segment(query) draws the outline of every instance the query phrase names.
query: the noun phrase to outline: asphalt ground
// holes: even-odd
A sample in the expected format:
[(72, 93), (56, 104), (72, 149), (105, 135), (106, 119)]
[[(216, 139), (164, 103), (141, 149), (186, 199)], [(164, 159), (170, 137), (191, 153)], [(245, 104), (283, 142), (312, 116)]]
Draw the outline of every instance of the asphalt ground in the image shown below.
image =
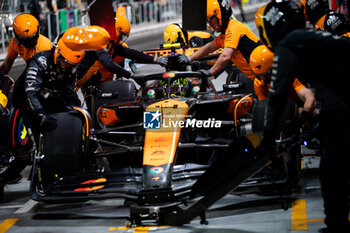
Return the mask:
[[(125, 233), (133, 232), (138, 233), (156, 232), (167, 233), (252, 233), (315, 232), (323, 226), (322, 202), (318, 179), (318, 168), (319, 158), (315, 156), (304, 156), (302, 178), (298, 186), (288, 195), (279, 194), (272, 186), (264, 192), (240, 193), (231, 192), (212, 206), (206, 212), (209, 225), (200, 224), (199, 217), (180, 227), (166, 226), (162, 225), (158, 226), (153, 223), (149, 222), (142, 226), (126, 227), (129, 210), (123, 204), (123, 199), (113, 199), (64, 204), (50, 204), (40, 203), (30, 200), (28, 196), (29, 181), (24, 179), (18, 184), (6, 186), (6, 202), (0, 204), (0, 233), (58, 233), (62, 232), (83, 233), (89, 232), (100, 233), (108, 232)], [(28, 177), (30, 168), (28, 167), (21, 175)]]

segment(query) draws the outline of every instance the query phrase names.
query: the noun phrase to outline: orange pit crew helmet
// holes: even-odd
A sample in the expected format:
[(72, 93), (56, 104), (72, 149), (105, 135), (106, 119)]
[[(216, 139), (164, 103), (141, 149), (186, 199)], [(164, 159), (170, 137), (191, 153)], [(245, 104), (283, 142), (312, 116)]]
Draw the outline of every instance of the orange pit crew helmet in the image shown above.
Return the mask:
[(121, 44), (124, 43), (129, 36), (130, 34), (130, 23), (126, 17), (124, 15), (117, 13), (116, 15), (115, 26), (117, 42)]
[(254, 49), (250, 56), (250, 66), (253, 73), (258, 79), (267, 82), (271, 82), (270, 78), (272, 73), (273, 58), (274, 54), (264, 45), (260, 45)]
[(218, 20), (219, 25), (221, 28), (221, 32), (224, 32), (226, 29), (228, 22), (231, 17), (232, 13), (231, 5), (230, 5), (229, 1), (225, 0), (207, 0), (207, 21), (208, 21), (213, 17), (215, 16)]
[(249, 61), (250, 69), (251, 67), (253, 73), (258, 79), (266, 82), (270, 82), (271, 80), (272, 69), (273, 59), (273, 53), (264, 45), (258, 45), (260, 46), (256, 47), (250, 55)]
[(57, 59), (61, 56), (65, 61), (66, 62), (74, 66), (78, 65), (82, 60), (85, 52), (83, 51), (75, 51), (71, 49), (64, 43), (62, 39), (60, 39), (57, 44), (55, 48), (54, 61), (56, 65), (57, 63)]
[(14, 31), (17, 41), (25, 47), (27, 48), (31, 48), (35, 47), (36, 44), (40, 33), (39, 23), (35, 17), (29, 14), (20, 14), (14, 19), (13, 26)]
[(71, 72), (73, 67), (74, 67), (79, 64), (82, 60), (85, 52), (81, 50), (77, 51), (73, 49), (75, 48), (69, 47), (64, 43), (63, 38), (67, 36), (67, 33), (65, 32), (58, 41), (56, 45), (55, 44), (54, 59), (54, 63), (57, 67), (60, 73), (67, 74)]
[(91, 50), (100, 50), (105, 48), (108, 44), (110, 40), (110, 36), (107, 30), (99, 26), (90, 26), (88, 27), (74, 27), (67, 29), (62, 38), (64, 44), (73, 50), (78, 51), (82, 50), (86, 51)]

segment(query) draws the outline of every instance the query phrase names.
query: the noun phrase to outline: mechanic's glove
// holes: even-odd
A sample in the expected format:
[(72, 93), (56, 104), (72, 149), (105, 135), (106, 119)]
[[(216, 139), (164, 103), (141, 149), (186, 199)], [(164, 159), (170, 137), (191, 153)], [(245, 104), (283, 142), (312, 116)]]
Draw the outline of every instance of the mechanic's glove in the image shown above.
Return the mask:
[(132, 73), (130, 77), (131, 78), (135, 80), (135, 82), (139, 84), (142, 83), (142, 80), (144, 76), (143, 74), (136, 74)]
[(40, 126), (43, 132), (44, 131), (50, 131), (54, 130), (57, 126), (57, 118), (49, 115), (50, 116), (48, 116), (41, 114), (39, 116), (41, 120), (40, 121)]
[(178, 62), (183, 65), (186, 65), (190, 63), (191, 61), (191, 60), (190, 56), (187, 56), (183, 54), (181, 54), (178, 58)]
[(201, 69), (197, 71), (206, 77), (211, 77), (212, 75), (210, 71), (211, 70)]
[(303, 110), (300, 114), (299, 117), (302, 122), (307, 129), (312, 129), (313, 125), (313, 117), (312, 113), (311, 113), (307, 111)]
[(159, 64), (163, 67), (165, 67), (168, 63), (168, 57), (164, 56), (162, 57), (157, 57), (155, 58), (155, 62)]

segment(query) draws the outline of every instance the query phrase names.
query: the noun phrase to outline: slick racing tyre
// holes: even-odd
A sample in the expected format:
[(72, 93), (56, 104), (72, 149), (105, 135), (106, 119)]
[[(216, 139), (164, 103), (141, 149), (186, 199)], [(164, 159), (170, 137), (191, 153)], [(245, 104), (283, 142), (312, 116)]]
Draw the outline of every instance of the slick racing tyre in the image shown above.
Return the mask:
[(51, 115), (57, 118), (57, 128), (48, 132), (43, 132), (39, 143), (40, 147), (39, 151), (42, 158), (40, 160), (40, 179), (44, 188), (66, 176), (82, 171), (84, 167), (87, 141), (85, 134), (85, 123), (79, 116), (71, 114), (67, 112), (62, 112), (53, 114)]

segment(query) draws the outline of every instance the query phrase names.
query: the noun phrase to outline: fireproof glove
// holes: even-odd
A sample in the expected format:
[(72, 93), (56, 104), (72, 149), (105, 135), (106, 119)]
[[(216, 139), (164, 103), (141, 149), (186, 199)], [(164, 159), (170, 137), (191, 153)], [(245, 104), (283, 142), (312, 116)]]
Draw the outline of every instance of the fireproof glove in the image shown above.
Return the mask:
[(212, 75), (210, 71), (211, 70), (201, 69), (197, 71), (206, 77), (211, 77)]
[(312, 129), (313, 125), (314, 125), (313, 121), (314, 121), (312, 113), (308, 112), (304, 110), (300, 113), (299, 118), (303, 124), (307, 129)]
[(41, 118), (40, 122), (40, 126), (43, 132), (44, 131), (50, 131), (54, 130), (57, 126), (57, 118), (53, 116), (49, 116), (41, 114), (39, 117)]
[(162, 57), (157, 57), (155, 58), (155, 62), (159, 64), (163, 67), (165, 67), (168, 63), (168, 57), (164, 56)]
[(178, 58), (178, 62), (183, 65), (186, 65), (190, 63), (191, 61), (190, 57), (183, 54), (181, 54)]

